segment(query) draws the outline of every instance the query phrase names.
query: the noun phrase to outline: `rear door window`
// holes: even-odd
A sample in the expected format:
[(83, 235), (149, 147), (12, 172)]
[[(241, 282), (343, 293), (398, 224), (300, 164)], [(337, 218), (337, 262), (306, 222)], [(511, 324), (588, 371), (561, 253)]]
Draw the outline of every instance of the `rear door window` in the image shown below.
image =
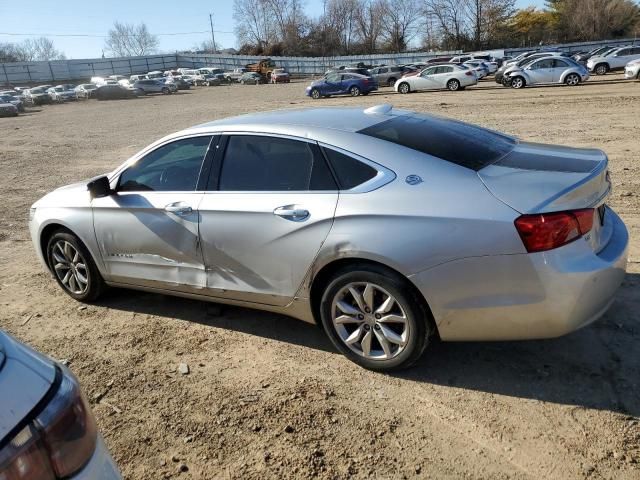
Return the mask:
[(429, 115), (401, 115), (358, 131), (358, 133), (394, 143), (456, 164), (477, 171), (493, 163), (511, 151), (515, 146), (517, 142), (510, 137), (473, 125)]
[(220, 175), (219, 190), (224, 191), (281, 191), (334, 190), (338, 187), (317, 145), (307, 142), (276, 137), (248, 135), (230, 135), (226, 147)]

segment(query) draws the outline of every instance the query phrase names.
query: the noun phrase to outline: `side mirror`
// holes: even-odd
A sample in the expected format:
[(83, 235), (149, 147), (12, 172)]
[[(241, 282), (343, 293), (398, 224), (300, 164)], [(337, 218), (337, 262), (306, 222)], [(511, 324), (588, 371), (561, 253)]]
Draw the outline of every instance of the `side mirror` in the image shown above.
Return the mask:
[(111, 188), (108, 178), (105, 176), (101, 176), (91, 181), (87, 184), (87, 188), (90, 194), (91, 199), (106, 197), (111, 195), (114, 193)]

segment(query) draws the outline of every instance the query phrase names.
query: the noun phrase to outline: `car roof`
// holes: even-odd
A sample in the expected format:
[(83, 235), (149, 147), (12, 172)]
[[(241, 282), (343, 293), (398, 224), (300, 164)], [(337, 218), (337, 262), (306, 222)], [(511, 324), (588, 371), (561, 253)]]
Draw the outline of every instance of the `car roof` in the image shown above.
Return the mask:
[(393, 116), (407, 113), (402, 110), (394, 110), (389, 107), (380, 107), (384, 110), (389, 110), (382, 113), (377, 113), (371, 109), (336, 107), (309, 108), (279, 110), (242, 115), (214, 121), (192, 127), (186, 131), (198, 129), (213, 130), (239, 130), (262, 131), (266, 132), (270, 130), (279, 131), (284, 127), (293, 135), (307, 136), (311, 129), (325, 129), (338, 130), (346, 132), (355, 132), (389, 119)]

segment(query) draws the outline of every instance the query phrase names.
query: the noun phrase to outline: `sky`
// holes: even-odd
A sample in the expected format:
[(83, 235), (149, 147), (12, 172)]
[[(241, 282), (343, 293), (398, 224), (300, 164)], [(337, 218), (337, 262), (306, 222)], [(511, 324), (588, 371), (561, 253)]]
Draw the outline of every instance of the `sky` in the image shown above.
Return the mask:
[[(166, 52), (189, 49), (211, 39), (209, 13), (213, 13), (215, 40), (219, 48), (238, 47), (233, 30), (233, 0), (109, 0), (104, 1), (84, 0), (66, 0), (60, 3), (49, 0), (30, 0), (26, 9), (18, 3), (0, 0), (0, 43), (21, 41), (30, 37), (46, 36), (53, 41), (57, 49), (63, 51), (68, 58), (96, 58), (101, 56), (106, 34), (115, 21), (137, 24), (144, 21), (151, 33), (158, 35), (160, 42), (159, 51)], [(322, 11), (322, 0), (306, 0), (306, 13), (316, 18)], [(517, 0), (516, 6), (520, 8), (532, 5), (543, 7), (544, 0)], [(63, 35), (80, 34), (89, 36), (75, 37)]]

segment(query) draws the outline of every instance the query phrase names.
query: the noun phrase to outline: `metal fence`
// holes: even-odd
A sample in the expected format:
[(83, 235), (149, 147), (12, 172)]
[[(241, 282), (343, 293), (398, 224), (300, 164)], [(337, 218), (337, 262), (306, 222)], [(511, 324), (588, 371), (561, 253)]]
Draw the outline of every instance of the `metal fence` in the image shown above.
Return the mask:
[[(157, 70), (164, 71), (177, 68), (199, 68), (207, 66), (228, 69), (244, 66), (249, 63), (254, 63), (265, 57), (221, 54), (166, 54), (137, 57), (86, 59), (37, 62), (0, 63), (0, 84), (37, 84), (87, 80), (94, 76), (125, 75), (142, 74)], [(424, 61), (434, 57), (454, 55), (459, 52), (413, 52), (397, 54), (383, 54), (329, 57), (272, 57), (278, 66), (285, 68), (293, 75), (318, 75), (324, 73), (330, 66), (362, 62), (366, 64), (398, 64)], [(569, 52), (585, 50), (607, 45), (614, 46), (640, 43), (639, 39), (622, 39), (554, 45), (552, 46)], [(522, 47), (497, 51), (513, 56), (536, 47)]]

